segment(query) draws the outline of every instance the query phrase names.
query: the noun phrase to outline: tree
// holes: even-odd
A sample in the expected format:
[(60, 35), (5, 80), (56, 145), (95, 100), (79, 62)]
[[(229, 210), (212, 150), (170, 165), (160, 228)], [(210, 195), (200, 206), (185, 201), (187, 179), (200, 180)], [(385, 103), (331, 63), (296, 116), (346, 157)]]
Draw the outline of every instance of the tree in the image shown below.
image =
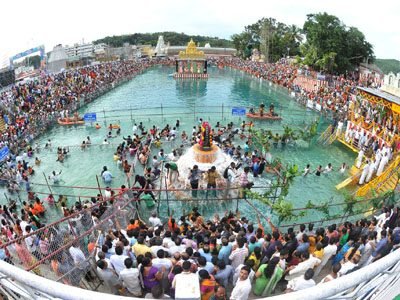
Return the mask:
[(252, 43), (251, 34), (248, 32), (243, 32), (239, 34), (235, 34), (232, 36), (233, 44), (234, 46), (237, 51), (237, 54), (239, 57), (246, 58), (250, 57), (251, 53), (252, 46), (251, 41)]
[(128, 43), (132, 45), (144, 44), (149, 45), (149, 44), (155, 46), (157, 43), (159, 35), (163, 35), (165, 41), (170, 43), (172, 45), (186, 45), (191, 38), (197, 43), (200, 43), (203, 47), (206, 43), (210, 43), (214, 47), (218, 47), (229, 48), (233, 46), (232, 41), (224, 39), (220, 39), (216, 37), (211, 37), (196, 35), (186, 35), (185, 33), (167, 32), (157, 32), (153, 33), (136, 33), (127, 35), (113, 36), (112, 37), (108, 36), (104, 38), (94, 41), (94, 44), (105, 43), (113, 47), (122, 47), (124, 43)]
[(342, 73), (353, 68), (363, 61), (373, 59), (373, 50), (372, 45), (365, 40), (364, 34), (354, 27), (347, 27), (335, 16), (323, 12), (318, 14), (309, 14), (303, 28), (307, 40), (303, 47), (301, 47), (302, 53), (305, 58), (305, 63), (317, 69), (322, 70)]
[(287, 54), (289, 48), (290, 55), (296, 55), (300, 53), (300, 49), (299, 48), (302, 37), (300, 33), (300, 29), (294, 25), (289, 26), (272, 18), (262, 18), (255, 23), (244, 27), (246, 29), (240, 34), (233, 35), (234, 44), (239, 53), (243, 53), (244, 45), (247, 45), (247, 48), (254, 48), (259, 50), (264, 55), (267, 62), (275, 62)]

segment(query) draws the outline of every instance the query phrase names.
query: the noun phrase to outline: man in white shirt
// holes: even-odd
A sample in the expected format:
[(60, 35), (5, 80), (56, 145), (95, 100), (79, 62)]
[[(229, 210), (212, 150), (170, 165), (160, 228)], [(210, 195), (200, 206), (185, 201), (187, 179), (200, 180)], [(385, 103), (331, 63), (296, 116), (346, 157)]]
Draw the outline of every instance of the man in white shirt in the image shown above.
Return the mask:
[(172, 267), (172, 263), (170, 259), (166, 258), (165, 259), (165, 254), (164, 250), (161, 249), (157, 251), (157, 258), (152, 259), (152, 265), (158, 269), (159, 271), (163, 268), (161, 267), (165, 267), (166, 273), (169, 273)]
[(136, 122), (132, 128), (133, 133), (136, 133), (138, 129)]
[(79, 247), (79, 244), (75, 242), (71, 247), (70, 246), (69, 252), (74, 262), (76, 266), (84, 261), (85, 261), (85, 257), (83, 252), (82, 251)]
[[(25, 238), (25, 240), (26, 246), (29, 252), (32, 253), (36, 252), (37, 248), (36, 243), (36, 239), (37, 239), (36, 235), (32, 235)], [(25, 233), (24, 231), (23, 235), (27, 235), (31, 233), (31, 226), (29, 225), (28, 224), (25, 228)]]
[(182, 273), (175, 275), (174, 280), (173, 278), (172, 286), (175, 290), (175, 299), (200, 299), (201, 297), (200, 291), (200, 287), (198, 275), (190, 272), (191, 262), (185, 260), (182, 265), (183, 271)]
[(169, 252), (172, 257), (176, 252), (182, 253), (181, 252), (185, 251), (186, 247), (180, 243), (182, 242), (181, 238), (177, 237), (175, 239), (175, 245), (171, 247), (169, 247)]
[(20, 225), (21, 228), (24, 235), (26, 234), (26, 227), (30, 224), (25, 220), (21, 220)]
[(250, 272), (250, 268), (247, 266), (243, 266), (240, 272), (239, 278), (235, 285), (230, 297), (230, 300), (247, 300), (250, 293), (252, 287), (251, 284), (249, 277)]
[(358, 263), (360, 259), (360, 255), (355, 253), (351, 260), (344, 263), (341, 268), (338, 274), (341, 276), (346, 274), (350, 272), (359, 265), (358, 264)]
[(116, 274), (114, 270), (108, 268), (107, 262), (103, 260), (99, 260), (96, 264), (97, 264), (97, 271), (100, 277), (103, 281), (105, 285), (109, 288), (112, 294), (118, 294), (118, 290), (120, 287), (120, 283)]
[(60, 181), (60, 176), (62, 172), (63, 171), (61, 171), (57, 173), (54, 171), (53, 170), (52, 175), (49, 176), (49, 179), (53, 181), (53, 184), (58, 184)]
[(337, 250), (337, 244), (336, 246), (337, 239), (335, 238), (331, 238), (329, 241), (329, 245), (327, 245), (324, 249), (324, 253), (320, 263), (315, 271), (315, 276), (317, 276), (325, 265), (326, 265), (328, 261), (332, 256), (336, 254)]
[(153, 212), (151, 216), (150, 218), (149, 216), (149, 222), (152, 226), (153, 227), (161, 226), (163, 225), (160, 219), (159, 217), (158, 219), (156, 212)]
[(124, 260), (129, 257), (127, 255), (123, 255), (123, 246), (119, 245), (115, 247), (115, 254), (111, 255), (110, 260), (110, 262), (112, 265), (118, 276), (120, 273), (125, 267)]
[(289, 281), (287, 286), (286, 293), (297, 291), (315, 286), (316, 284), (314, 280), (312, 278), (314, 275), (314, 271), (310, 268), (305, 272), (304, 276), (301, 276)]
[(171, 237), (171, 233), (170, 231), (166, 231), (163, 239), (163, 243), (162, 241), (164, 247), (170, 248), (175, 245), (174, 241), (172, 241)]
[(138, 297), (142, 296), (142, 294), (139, 277), (139, 270), (136, 268), (132, 268), (133, 264), (133, 262), (131, 258), (126, 258), (124, 262), (124, 264), (126, 268), (121, 271), (119, 275), (119, 279), (122, 281), (123, 285), (129, 292), (131, 294), (136, 297)]
[(244, 241), (243, 238), (237, 238), (236, 243), (237, 241), (237, 248), (233, 250), (231, 254), (229, 256), (229, 260), (231, 261), (231, 265), (234, 270), (241, 264), (244, 264), (245, 258), (249, 255), (248, 250), (244, 245)]
[(224, 177), (226, 182), (226, 189), (224, 198), (231, 198), (230, 192), (231, 192), (230, 190), (235, 180), (236, 176), (235, 171), (234, 173), (235, 167), (236, 167), (234, 162), (231, 162), (230, 166), (227, 169), (224, 173)]
[[(304, 274), (309, 269), (313, 269), (319, 264), (320, 264), (321, 260), (313, 256), (310, 256), (309, 252), (305, 252), (301, 254), (302, 262), (297, 265), (298, 266), (293, 266), (288, 269), (289, 271), (285, 278), (285, 280), (289, 281)], [(314, 271), (313, 274), (314, 276)]]
[[(245, 264), (241, 264), (234, 270), (233, 279), (233, 283), (237, 282), (238, 279), (240, 275), (241, 269), (245, 266), (246, 266)], [(250, 273), (248, 277), (252, 283), (254, 278), (255, 273), (253, 269), (250, 269)], [(247, 260), (246, 263), (247, 265), (247, 263), (252, 260)], [(251, 267), (249, 264), (248, 266), (251, 268)], [(253, 264), (254, 266), (254, 263)]]

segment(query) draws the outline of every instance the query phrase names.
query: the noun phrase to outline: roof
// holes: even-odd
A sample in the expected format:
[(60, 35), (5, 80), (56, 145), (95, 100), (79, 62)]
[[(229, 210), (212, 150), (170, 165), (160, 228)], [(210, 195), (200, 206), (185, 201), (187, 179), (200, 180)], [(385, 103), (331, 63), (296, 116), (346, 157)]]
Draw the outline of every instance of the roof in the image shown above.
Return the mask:
[(372, 71), (379, 72), (377, 73), (383, 74), (382, 70), (377, 66), (378, 65), (372, 64), (360, 63), (359, 66), (368, 69)]
[(395, 96), (386, 92), (377, 89), (362, 87), (357, 87), (358, 89), (374, 95), (382, 98), (390, 102), (400, 105), (400, 97)]

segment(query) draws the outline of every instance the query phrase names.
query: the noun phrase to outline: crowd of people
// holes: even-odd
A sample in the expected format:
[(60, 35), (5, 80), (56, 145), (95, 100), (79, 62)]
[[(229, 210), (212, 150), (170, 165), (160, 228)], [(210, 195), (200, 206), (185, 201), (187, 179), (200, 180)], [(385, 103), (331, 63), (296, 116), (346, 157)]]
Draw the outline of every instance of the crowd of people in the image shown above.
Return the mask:
[[(159, 217), (154, 211), (146, 222), (136, 215), (123, 228), (118, 220), (110, 217), (100, 239), (77, 240), (72, 245), (53, 255), (51, 253), (81, 233), (95, 225), (107, 209), (122, 204), (99, 198), (82, 204), (78, 202), (73, 207), (73, 215), (68, 226), (56, 226), (34, 233), (40, 226), (40, 219), (44, 212), (39, 212), (37, 218), (28, 213), (21, 219), (2, 211), (1, 235), (9, 240), (23, 237), (7, 247), (0, 246), (0, 258), (11, 264), (22, 264), (26, 267), (31, 267), (39, 260), (48, 257), (42, 263), (48, 266), (64, 283), (79, 286), (81, 280), (92, 281), (98, 275), (112, 294), (160, 299), (173, 298), (229, 299), (247, 299), (251, 297), (265, 297), (277, 293), (289, 293), (334, 280), (378, 260), (398, 248), (400, 244), (400, 210), (394, 206), (383, 207), (382, 212), (369, 220), (362, 219), (354, 223), (332, 224), (324, 228), (315, 228), (313, 224), (301, 224), (297, 230), (291, 227), (284, 232), (280, 230), (268, 219), (269, 225), (266, 229), (259, 220), (255, 222), (228, 211), (222, 217), (217, 214), (207, 221), (195, 207), (191, 212), (178, 218), (171, 215), (167, 219)], [(96, 263), (90, 267), (89, 256), (95, 257)], [(33, 268), (34, 273), (41, 274), (40, 268)], [(40, 204), (35, 208), (40, 209)]]
[[(171, 189), (192, 189), (191, 196), (197, 198), (199, 189), (206, 189), (205, 198), (217, 199), (216, 188), (227, 189), (217, 197), (225, 197), (231, 198), (235, 196), (234, 188), (249, 188), (253, 185), (252, 178), (248, 178), (249, 172), (254, 177), (260, 176), (266, 171), (267, 162), (252, 145), (252, 138), (245, 126), (235, 127), (232, 121), (223, 126), (219, 121), (210, 133), (213, 137), (213, 143), (219, 146), (223, 152), (229, 156), (232, 162), (223, 169), (218, 169), (214, 166), (206, 170), (201, 170), (196, 164), (190, 165), (190, 171), (179, 169), (177, 162), (187, 149), (199, 143), (202, 137), (202, 119), (199, 119), (197, 126), (193, 126), (192, 134), (189, 136), (184, 130), (180, 131), (178, 119), (174, 128), (167, 124), (163, 127), (153, 125), (147, 130), (141, 122), (133, 126), (131, 135), (123, 136), (114, 153), (114, 160), (129, 180), (135, 168), (135, 176), (132, 181), (133, 189), (139, 189), (145, 191), (139, 193), (139, 197), (146, 200), (146, 204), (150, 208), (154, 206), (154, 201), (160, 187), (160, 178), (162, 167), (168, 180), (165, 186)], [(113, 177), (105, 165), (101, 174), (105, 184), (110, 186)], [(162, 146), (166, 142), (171, 149), (171, 153), (166, 153)], [(182, 192), (175, 191), (177, 197), (190, 197)], [(157, 154), (150, 157), (152, 152)], [(143, 165), (143, 173), (141, 171)]]
[[(89, 281), (94, 278), (86, 259), (90, 254), (96, 257), (96, 272), (113, 294), (159, 298), (246, 299), (252, 294), (256, 296), (269, 296), (278, 290), (288, 292), (296, 291), (332, 280), (378, 260), (398, 247), (400, 240), (400, 213), (397, 207), (384, 207), (381, 214), (370, 220), (362, 219), (355, 223), (333, 224), (325, 228), (301, 225), (297, 232), (292, 227), (283, 233), (270, 222), (268, 232), (260, 222), (256, 224), (228, 211), (222, 218), (216, 214), (212, 220), (206, 220), (195, 207), (189, 214), (176, 219), (172, 216), (161, 218), (154, 213), (146, 223), (138, 217), (131, 219), (126, 228), (122, 228), (118, 222), (111, 220), (102, 242), (76, 243), (46, 261), (58, 276), (66, 275), (63, 282), (78, 286), (82, 275)], [(0, 94), (0, 101), (8, 112), (4, 117), (8, 127), (1, 137), (0, 147), (9, 146), (10, 155), (1, 171), (0, 177), (14, 190), (25, 184), (29, 200), (24, 202), (19, 215), (5, 206), (1, 211), (1, 232), (3, 241), (18, 241), (6, 247), (0, 246), (0, 259), (13, 263), (17, 260), (26, 267), (30, 267), (77, 234), (76, 228), (88, 229), (95, 225), (109, 207), (126, 200), (123, 196), (130, 190), (123, 186), (117, 191), (107, 188), (104, 194), (67, 208), (64, 196), (55, 201), (52, 194), (47, 197), (48, 204), (60, 203), (64, 216), (76, 215), (67, 228), (52, 228), (35, 235), (34, 230), (43, 227), (46, 208), (38, 197), (30, 190), (29, 177), (35, 171), (25, 160), (41, 150), (28, 144), (44, 129), (48, 121), (69, 117), (82, 100), (106, 89), (156, 63), (171, 63), (167, 60), (143, 60), (108, 63), (47, 75), (29, 82), (15, 85)], [(152, 127), (147, 131), (142, 123), (134, 124), (132, 136), (127, 136), (115, 151), (114, 159), (128, 177), (132, 174), (133, 160), (145, 166), (143, 175), (136, 174), (133, 183), (134, 197), (145, 200), (148, 208), (154, 207), (156, 184), (163, 162), (171, 187), (178, 183), (183, 170), (179, 170), (176, 161), (183, 153), (184, 148), (198, 143), (201, 138), (201, 119), (191, 133), (179, 132), (179, 119), (174, 126), (167, 125), (163, 128)], [(215, 189), (221, 181), (226, 188), (224, 198), (231, 198), (230, 189), (236, 181), (241, 189), (250, 189), (253, 183), (249, 177), (250, 172), (255, 177), (262, 175), (267, 163), (264, 157), (251, 148), (251, 139), (245, 133), (245, 128), (235, 128), (232, 122), (224, 126), (218, 123), (212, 133), (214, 141), (235, 160), (221, 173), (212, 167), (208, 170), (201, 170), (194, 164), (185, 179), (191, 187), (193, 199), (198, 196), (199, 183), (203, 179), (208, 189)], [(232, 58), (214, 61), (219, 65), (237, 68), (284, 86), (336, 113), (335, 118), (343, 119), (350, 101), (349, 93), (353, 91), (357, 82), (343, 77), (336, 78), (336, 85), (307, 92), (293, 82), (300, 70), (284, 61), (272, 65)], [(163, 143), (179, 139), (179, 134), (181, 139), (179, 146), (167, 155), (161, 147)], [(106, 184), (111, 183), (113, 176), (105, 165), (100, 175)], [(316, 283), (317, 276), (331, 261), (331, 272)], [(62, 161), (69, 150), (58, 149), (58, 159)], [(161, 150), (151, 159), (150, 149), (153, 145)], [(54, 171), (52, 179), (55, 184), (62, 173)], [(242, 146), (232, 143), (239, 136)], [(303, 175), (311, 172), (308, 165)], [(325, 172), (334, 170), (328, 165)], [(316, 174), (324, 172), (320, 166)], [(340, 170), (348, 168), (343, 164)], [(87, 139), (82, 145), (88, 146)]]
[[(106, 63), (69, 70), (54, 74), (43, 75), (27, 81), (13, 85), (0, 92), (0, 101), (2, 109), (2, 116), (6, 124), (6, 130), (0, 134), (0, 148), (7, 146), (9, 150), (9, 154), (0, 172), (1, 181), (6, 184), (11, 192), (25, 185), (29, 188), (29, 177), (32, 173), (27, 169), (35, 167), (27, 163), (28, 158), (41, 150), (38, 144), (32, 145), (33, 139), (43, 132), (59, 118), (73, 118), (74, 111), (83, 103), (87, 103), (108, 90), (125, 80), (129, 79), (149, 67), (156, 64), (171, 64), (172, 60), (164, 59), (149, 60), (144, 59), (136, 61), (123, 61)], [(63, 160), (64, 151), (58, 158)]]
[[(400, 151), (400, 141), (397, 120), (390, 111), (385, 111), (383, 107), (363, 99), (358, 98), (356, 87), (369, 86), (373, 83), (363, 78), (357, 78), (353, 73), (346, 76), (324, 76), (325, 80), (317, 80), (317, 73), (297, 67), (287, 59), (282, 59), (276, 63), (270, 64), (235, 58), (213, 60), (216, 65), (235, 68), (277, 84), (286, 88), (295, 95), (296, 100), (308, 107), (323, 112), (330, 112), (333, 118), (332, 125), (332, 133), (339, 137), (343, 134), (343, 139), (351, 146), (357, 149), (360, 153), (359, 158), (360, 164), (357, 163), (360, 173), (359, 184), (363, 185), (373, 179), (375, 175), (380, 176), (388, 165), (394, 154)], [(311, 77), (312, 87), (302, 84), (301, 78), (307, 79)], [(323, 81), (323, 85), (317, 86), (317, 83)]]

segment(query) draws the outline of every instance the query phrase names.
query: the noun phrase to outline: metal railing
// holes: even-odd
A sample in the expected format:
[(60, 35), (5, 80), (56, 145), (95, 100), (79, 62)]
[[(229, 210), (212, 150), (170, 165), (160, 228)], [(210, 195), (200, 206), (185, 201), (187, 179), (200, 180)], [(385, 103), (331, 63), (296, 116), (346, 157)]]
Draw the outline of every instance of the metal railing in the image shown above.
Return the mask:
[[(363, 268), (329, 282), (307, 289), (291, 293), (262, 299), (280, 300), (287, 299), (305, 299), (309, 300), (320, 299), (392, 299), (389, 295), (397, 295), (400, 291), (400, 261), (400, 250), (396, 250), (379, 260)], [(24, 271), (3, 261), (0, 261), (0, 285), (2, 292), (15, 298), (20, 297), (26, 299), (59, 299), (72, 300), (79, 299), (83, 300), (88, 299), (102, 299), (119, 300), (127, 298), (103, 293), (95, 292), (66, 285)], [(129, 299), (141, 299), (132, 297)]]
[(328, 282), (311, 288), (288, 294), (267, 298), (272, 300), (301, 299), (313, 300), (316, 299), (390, 299), (382, 296), (391, 291), (396, 296), (400, 291), (399, 277), (400, 265), (400, 250), (396, 250), (388, 255), (373, 263), (358, 270), (334, 280)]

